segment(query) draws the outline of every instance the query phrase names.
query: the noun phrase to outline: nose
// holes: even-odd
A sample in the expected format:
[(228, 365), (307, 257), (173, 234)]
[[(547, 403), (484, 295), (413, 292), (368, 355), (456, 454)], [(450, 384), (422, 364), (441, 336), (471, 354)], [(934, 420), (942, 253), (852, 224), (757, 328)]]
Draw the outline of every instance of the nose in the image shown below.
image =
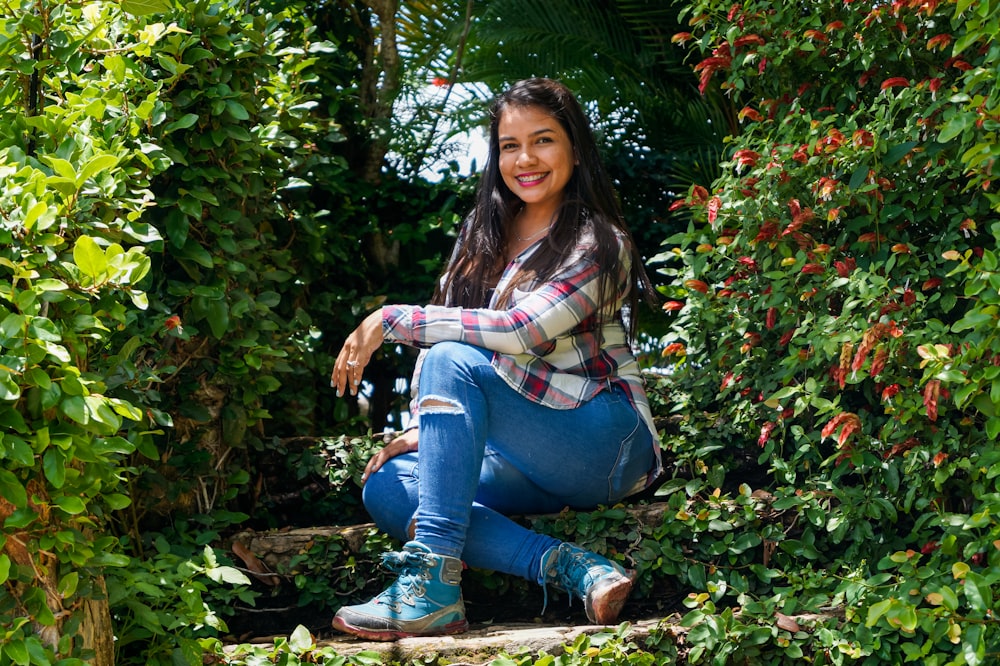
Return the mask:
[(528, 148), (522, 149), (517, 158), (516, 163), (517, 166), (527, 165), (531, 164), (535, 162), (535, 157), (532, 151)]

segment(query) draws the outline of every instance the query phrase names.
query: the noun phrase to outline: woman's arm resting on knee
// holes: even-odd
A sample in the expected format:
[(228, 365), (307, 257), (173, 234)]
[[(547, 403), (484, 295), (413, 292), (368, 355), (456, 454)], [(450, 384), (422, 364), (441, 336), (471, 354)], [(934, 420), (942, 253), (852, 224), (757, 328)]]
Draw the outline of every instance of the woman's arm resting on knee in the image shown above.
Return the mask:
[(364, 483), (370, 475), (378, 471), (386, 462), (392, 458), (402, 454), (417, 451), (418, 447), (418, 429), (414, 428), (406, 431), (391, 441), (370, 459), (362, 476), (362, 482)]

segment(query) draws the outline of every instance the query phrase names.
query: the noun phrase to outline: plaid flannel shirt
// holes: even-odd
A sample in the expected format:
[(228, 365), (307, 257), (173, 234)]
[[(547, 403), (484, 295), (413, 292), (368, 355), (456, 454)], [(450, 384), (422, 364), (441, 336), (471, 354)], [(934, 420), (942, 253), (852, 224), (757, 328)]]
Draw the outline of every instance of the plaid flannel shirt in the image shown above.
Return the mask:
[[(569, 409), (579, 406), (613, 384), (621, 386), (652, 434), (657, 457), (656, 474), (660, 470), (659, 442), (638, 364), (628, 344), (625, 332), (618, 316), (607, 316), (602, 326), (598, 326), (599, 268), (591, 259), (592, 239), (584, 237), (551, 280), (514, 288), (507, 309), (496, 309), (498, 296), (503, 293), (525, 260), (541, 246), (538, 240), (507, 265), (486, 308), (479, 309), (430, 305), (425, 306), (391, 305), (382, 307), (384, 339), (426, 349), (440, 341), (459, 341), (494, 351), (492, 364), (501, 378), (527, 399), (554, 409)], [(605, 311), (611, 314), (619, 312), (628, 289), (629, 258), (623, 239), (619, 238), (623, 263), (619, 297)], [(422, 354), (412, 381), (412, 393), (416, 398)], [(411, 415), (417, 416), (415, 400), (411, 404)]]

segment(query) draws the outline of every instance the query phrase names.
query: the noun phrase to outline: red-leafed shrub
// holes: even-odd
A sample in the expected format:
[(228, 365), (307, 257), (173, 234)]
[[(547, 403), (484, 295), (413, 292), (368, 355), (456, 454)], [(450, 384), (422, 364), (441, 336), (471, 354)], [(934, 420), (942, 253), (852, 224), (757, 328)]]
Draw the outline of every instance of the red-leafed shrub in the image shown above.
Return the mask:
[[(674, 335), (664, 341), (682, 343), (687, 352), (675, 377), (689, 431), (676, 445), (683, 458), (693, 436), (706, 455), (702, 469), (745, 451), (767, 470), (775, 505), (798, 515), (764, 558), (767, 574), (742, 574), (720, 566), (705, 586), (728, 584), (733, 604), (763, 612), (817, 612), (835, 606), (844, 611), (825, 624), (848, 636), (844, 645), (826, 644), (820, 632), (792, 644), (828, 664), (870, 655), (877, 663), (944, 663), (956, 655), (981, 659), (998, 640), (997, 601), (989, 591), (1000, 579), (1000, 453), (995, 443), (1000, 435), (1000, 199), (994, 177), (998, 120), (996, 21), (985, 21), (985, 3), (901, 1), (889, 4), (823, 0), (809, 4), (702, 0), (689, 7), (701, 87), (710, 79), (740, 98), (742, 133), (731, 139), (726, 173), (708, 191), (691, 191), (688, 201), (696, 221), (687, 233), (670, 239), (677, 278)], [(689, 624), (700, 624), (716, 610), (693, 603)], [(753, 603), (781, 587), (785, 595), (778, 608)]]

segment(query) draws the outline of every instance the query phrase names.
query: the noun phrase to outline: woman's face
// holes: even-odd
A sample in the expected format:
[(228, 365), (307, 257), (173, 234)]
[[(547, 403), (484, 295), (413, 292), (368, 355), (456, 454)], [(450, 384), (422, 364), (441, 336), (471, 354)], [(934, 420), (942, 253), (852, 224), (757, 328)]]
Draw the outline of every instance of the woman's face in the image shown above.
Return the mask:
[(539, 107), (530, 106), (526, 107), (507, 107), (501, 114), (498, 124), (499, 150), (499, 170), (505, 184), (530, 208), (555, 209), (562, 200), (564, 188), (572, 175), (576, 162), (570, 137), (557, 120)]

